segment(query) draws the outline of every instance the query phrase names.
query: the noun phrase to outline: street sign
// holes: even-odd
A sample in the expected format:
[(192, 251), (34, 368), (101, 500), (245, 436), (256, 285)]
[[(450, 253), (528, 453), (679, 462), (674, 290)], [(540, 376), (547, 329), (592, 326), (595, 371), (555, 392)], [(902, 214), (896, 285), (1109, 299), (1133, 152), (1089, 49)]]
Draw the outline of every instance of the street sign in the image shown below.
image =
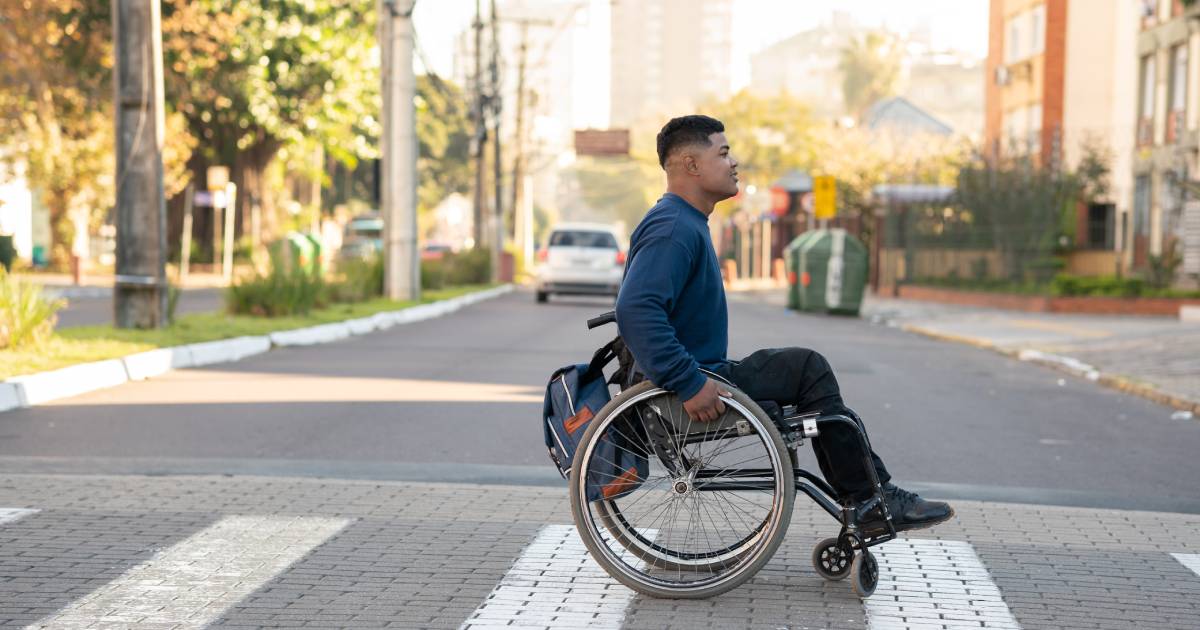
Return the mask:
[(836, 185), (835, 178), (831, 176), (818, 176), (813, 179), (814, 192), (814, 214), (816, 219), (830, 219), (836, 217)]
[(630, 149), (630, 133), (628, 129), (610, 129), (604, 130), (592, 129), (576, 130), (574, 136), (575, 151), (577, 155), (604, 156), (627, 156)]

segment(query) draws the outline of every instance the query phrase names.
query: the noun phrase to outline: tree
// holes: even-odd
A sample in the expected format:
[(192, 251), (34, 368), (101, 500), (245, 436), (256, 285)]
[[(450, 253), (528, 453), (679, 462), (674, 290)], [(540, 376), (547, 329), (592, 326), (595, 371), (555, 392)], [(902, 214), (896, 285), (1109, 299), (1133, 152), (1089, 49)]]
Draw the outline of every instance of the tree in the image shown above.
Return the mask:
[(874, 103), (897, 93), (900, 79), (900, 64), (902, 53), (900, 42), (892, 35), (884, 31), (870, 31), (854, 39), (840, 51), (839, 69), (842, 74), (844, 102), (848, 113), (858, 118)]
[(272, 232), (278, 223), (274, 211), (275, 194), (266, 179), (267, 170), (283, 147), (317, 146), (333, 158), (353, 167), (359, 159), (378, 156), (375, 140), (379, 134), (379, 64), (369, 56), (374, 39), (374, 2), (370, 0), (262, 0), (256, 3), (233, 0), (165, 0), (163, 18), (165, 69), (168, 97), (187, 118), (190, 131), (202, 142), (194, 169), (213, 164), (231, 165), (231, 178), (239, 187), (239, 206), (245, 218), (250, 204), (262, 204), (265, 229)]
[[(51, 258), (60, 265), (69, 258), (70, 247), (76, 228), (94, 228), (104, 220), (114, 201), (113, 99), (112, 78), (113, 53), (110, 3), (106, 0), (27, 0), (0, 3), (0, 116), (0, 139), (9, 161), (25, 163), (27, 179), (50, 211), (52, 234)], [(164, 149), (165, 185), (169, 195), (182, 189), (187, 181), (182, 166), (189, 158), (192, 144), (189, 135), (180, 133), (182, 120), (168, 108), (166, 145)]]
[(765, 97), (757, 96), (743, 90), (725, 101), (709, 103), (701, 110), (722, 121), (726, 128), (726, 136), (730, 142), (731, 151), (738, 161), (739, 178), (744, 185), (768, 186), (783, 174), (793, 169), (809, 169), (819, 156), (816, 140), (817, 126), (811, 115), (808, 105), (786, 94)]
[(1072, 173), (1060, 173), (1034, 163), (1027, 157), (994, 163), (980, 161), (964, 166), (958, 177), (956, 194), (958, 205), (973, 216), (976, 229), (986, 235), (1001, 256), (1011, 280), (1024, 282), (1032, 271), (1038, 280), (1048, 280), (1048, 272), (1053, 272), (1052, 257), (1057, 247), (1064, 213), (1074, 210), (1074, 203), (1081, 191), (1080, 178)]
[(464, 193), (469, 192), (472, 181), (469, 149), (471, 133), (466, 96), (458, 86), (432, 75), (417, 76), (416, 119), (418, 143), (418, 212), (425, 215), (448, 195), (455, 192)]

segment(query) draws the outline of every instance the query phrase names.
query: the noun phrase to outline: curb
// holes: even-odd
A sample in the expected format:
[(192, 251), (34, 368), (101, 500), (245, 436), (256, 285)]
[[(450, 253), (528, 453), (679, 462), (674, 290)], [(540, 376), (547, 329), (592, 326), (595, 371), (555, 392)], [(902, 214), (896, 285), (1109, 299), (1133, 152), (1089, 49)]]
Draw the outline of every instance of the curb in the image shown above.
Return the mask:
[(404, 324), (430, 319), (456, 311), (466, 306), (511, 292), (514, 285), (509, 284), (449, 299), (346, 321), (272, 333), (262, 336), (249, 336), (156, 349), (119, 358), (74, 365), (55, 370), (10, 378), (0, 382), (0, 412), (29, 407), (129, 382), (150, 379), (178, 369), (232, 362), (269, 351), (274, 347), (302, 346), (333, 342), (355, 335), (362, 335)]
[(985, 339), (931, 330), (917, 325), (906, 324), (899, 326), (902, 330), (938, 340), (954, 342), (992, 351), (1015, 359), (1048, 367), (1097, 383), (1106, 387), (1144, 398), (1180, 410), (1190, 412), (1200, 418), (1200, 402), (1163, 391), (1151, 385), (1119, 375), (1101, 372), (1091, 365), (1070, 357), (1052, 354), (1030, 349), (1013, 349), (1000, 347)]

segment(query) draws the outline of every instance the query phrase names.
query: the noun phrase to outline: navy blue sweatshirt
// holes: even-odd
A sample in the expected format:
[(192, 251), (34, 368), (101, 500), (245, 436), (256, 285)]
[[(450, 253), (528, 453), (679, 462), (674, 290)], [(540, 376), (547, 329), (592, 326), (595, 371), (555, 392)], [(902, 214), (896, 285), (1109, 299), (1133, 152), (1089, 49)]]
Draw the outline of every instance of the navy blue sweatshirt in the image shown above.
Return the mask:
[(698, 368), (715, 369), (725, 363), (728, 340), (728, 314), (720, 267), (712, 243), (706, 216), (677, 195), (667, 192), (645, 216), (631, 236), (628, 264), (617, 301), (616, 312), (619, 331), (642, 371), (656, 384), (678, 393), (684, 401), (693, 397), (705, 385), (706, 377)]

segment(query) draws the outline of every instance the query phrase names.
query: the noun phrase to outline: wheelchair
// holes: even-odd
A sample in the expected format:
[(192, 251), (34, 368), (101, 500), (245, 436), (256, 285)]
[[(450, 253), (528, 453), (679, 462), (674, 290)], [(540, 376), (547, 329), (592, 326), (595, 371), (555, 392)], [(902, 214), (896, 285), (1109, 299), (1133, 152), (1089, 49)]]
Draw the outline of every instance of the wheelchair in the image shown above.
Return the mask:
[[(726, 384), (732, 396), (722, 398), (727, 411), (714, 422), (692, 421), (678, 396), (646, 380), (627, 386), (591, 419), (575, 454), (569, 478), (570, 508), (580, 536), (593, 558), (610, 576), (637, 592), (655, 598), (705, 599), (732, 590), (754, 576), (770, 559), (786, 535), (797, 491), (804, 493), (841, 524), (839, 535), (822, 540), (813, 550), (812, 563), (818, 574), (829, 581), (849, 578), (854, 592), (863, 599), (872, 595), (879, 581), (879, 567), (869, 548), (897, 537), (873, 464), (867, 437), (853, 418), (802, 412), (767, 401), (754, 401), (722, 377), (708, 374)], [(824, 480), (798, 466), (797, 447), (839, 422), (852, 428), (861, 441), (864, 461), (875, 495), (862, 502), (840, 497)], [(614, 311), (588, 320), (589, 329), (615, 322)]]

